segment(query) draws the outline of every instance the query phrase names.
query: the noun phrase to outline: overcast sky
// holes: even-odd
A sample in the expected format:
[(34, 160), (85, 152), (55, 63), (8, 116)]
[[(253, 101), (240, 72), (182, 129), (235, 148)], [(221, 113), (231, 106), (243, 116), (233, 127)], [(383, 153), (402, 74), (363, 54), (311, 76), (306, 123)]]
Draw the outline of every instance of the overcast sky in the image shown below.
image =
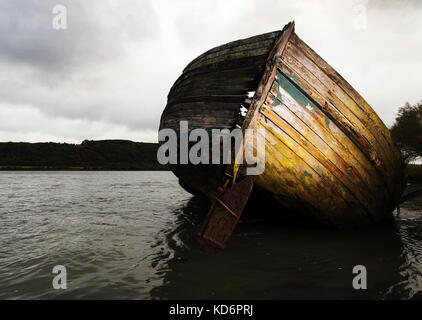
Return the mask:
[[(296, 33), (354, 86), (376, 111), (388, 126), (393, 123), (397, 109), (407, 102), (414, 103), (422, 99), (422, 1), (348, 1), (214, 0), (210, 1), (192, 0), (88, 0), (0, 0), (0, 141), (46, 141), (80, 143), (83, 139), (128, 139), (136, 141), (156, 141), (161, 112), (165, 106), (168, 91), (183, 69), (193, 58), (213, 47), (230, 41), (280, 29), (291, 20), (296, 20)], [(55, 16), (51, 11), (57, 4), (67, 7), (67, 30), (55, 30), (51, 23)], [(363, 18), (360, 3), (366, 10), (366, 28)]]

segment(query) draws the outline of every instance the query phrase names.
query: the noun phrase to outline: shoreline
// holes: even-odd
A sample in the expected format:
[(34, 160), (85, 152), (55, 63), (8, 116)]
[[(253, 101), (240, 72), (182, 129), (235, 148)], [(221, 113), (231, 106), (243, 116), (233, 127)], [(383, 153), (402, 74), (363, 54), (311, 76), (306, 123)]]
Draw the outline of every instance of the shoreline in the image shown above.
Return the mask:
[[(0, 165), (0, 171), (172, 171), (168, 168), (146, 167), (143, 168), (127, 166), (129, 167), (121, 167), (93, 166), (53, 166), (22, 166), (4, 165)], [(422, 181), (422, 165), (408, 164), (405, 169), (405, 175), (408, 180), (418, 181)]]

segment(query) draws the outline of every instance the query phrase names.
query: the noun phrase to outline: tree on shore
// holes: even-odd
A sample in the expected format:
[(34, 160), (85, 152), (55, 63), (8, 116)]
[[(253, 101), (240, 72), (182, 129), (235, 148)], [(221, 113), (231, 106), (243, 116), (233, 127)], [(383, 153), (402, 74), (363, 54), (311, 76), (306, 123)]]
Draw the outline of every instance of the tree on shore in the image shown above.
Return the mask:
[(394, 124), (390, 129), (392, 137), (395, 142), (400, 149), (406, 162), (408, 162), (422, 156), (422, 101), (411, 106), (408, 102), (403, 107), (399, 108), (397, 116)]

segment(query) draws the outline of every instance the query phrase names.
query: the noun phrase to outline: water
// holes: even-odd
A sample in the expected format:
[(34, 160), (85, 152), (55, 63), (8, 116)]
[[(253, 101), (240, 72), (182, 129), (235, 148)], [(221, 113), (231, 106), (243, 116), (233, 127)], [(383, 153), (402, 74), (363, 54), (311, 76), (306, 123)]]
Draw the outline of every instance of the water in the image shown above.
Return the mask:
[[(267, 221), (245, 221), (238, 225), (225, 251), (215, 254), (205, 252), (195, 244), (194, 238), (208, 209), (208, 202), (194, 197), (180, 189), (176, 178), (170, 172), (0, 172), (0, 299), (291, 299), (295, 298), (314, 299), (406, 299), (422, 295), (422, 197), (404, 205), (394, 225), (344, 232), (313, 228), (288, 227)], [(368, 290), (355, 291), (352, 286), (354, 265), (365, 265), (368, 273)], [(67, 290), (54, 290), (52, 284), (54, 276), (52, 270), (58, 264), (67, 268)]]

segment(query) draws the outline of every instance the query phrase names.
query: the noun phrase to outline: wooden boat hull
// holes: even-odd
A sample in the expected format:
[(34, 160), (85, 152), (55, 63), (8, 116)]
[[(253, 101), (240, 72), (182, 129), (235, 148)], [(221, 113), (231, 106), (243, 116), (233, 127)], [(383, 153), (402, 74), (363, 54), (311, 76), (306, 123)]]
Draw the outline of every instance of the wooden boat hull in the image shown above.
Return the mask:
[[(245, 39), (236, 41), (211, 49), (195, 59), (186, 67), (169, 92), (167, 105), (161, 117), (160, 130), (168, 128), (179, 132), (180, 121), (188, 121), (190, 131), (196, 128), (203, 128), (211, 132), (212, 129), (233, 129), (241, 104), (248, 95), (248, 91), (255, 91), (261, 79), (268, 56), (276, 41), (281, 34), (281, 30)], [(226, 169), (226, 165), (188, 165), (171, 165), (171, 169), (181, 181), (185, 189), (192, 193), (192, 189), (209, 197), (215, 196), (217, 188), (221, 185), (223, 175)]]
[[(330, 66), (302, 41), (294, 32), (294, 24), (290, 23), (280, 32), (271, 33), (273, 41), (266, 38), (268, 46), (258, 52), (266, 55), (265, 64), (256, 63), (260, 67), (248, 88), (240, 87), (237, 93), (244, 97), (247, 91), (256, 91), (242, 127), (242, 129), (265, 129), (265, 169), (263, 173), (253, 177), (255, 184), (268, 191), (286, 207), (325, 224), (343, 227), (378, 223), (387, 218), (398, 204), (404, 187), (403, 166), (400, 153), (393, 144), (389, 131), (374, 111), (356, 91)], [(176, 107), (179, 116), (170, 118), (168, 112), (163, 113), (161, 129), (184, 119), (194, 121), (194, 126), (203, 127), (211, 126), (228, 128), (233, 126), (228, 115), (222, 116), (226, 109), (219, 107), (213, 108), (211, 103), (202, 101), (187, 109)], [(205, 165), (201, 166), (176, 166), (173, 170), (177, 176), (194, 189), (212, 198), (225, 170), (236, 171), (235, 167)], [(190, 64), (187, 68), (191, 73), (196, 63), (220, 57), (221, 46)], [(244, 55), (252, 56), (260, 44), (252, 40), (249, 51), (243, 51)], [(254, 141), (245, 141), (245, 148), (249, 151), (255, 151)], [(233, 102), (228, 109), (236, 111), (241, 104), (241, 100)], [(238, 175), (240, 179), (246, 174), (246, 166), (241, 164)], [(233, 93), (231, 86), (225, 83), (224, 92)], [(173, 98), (172, 91), (177, 90), (174, 86), (169, 96), (169, 103)], [(219, 88), (212, 94), (220, 96)], [(221, 70), (217, 67), (214, 72), (220, 74)], [(236, 69), (226, 75), (236, 74)], [(206, 72), (203, 79), (210, 79)], [(237, 59), (226, 59), (232, 63)], [(259, 85), (255, 80), (260, 77)], [(225, 48), (232, 48), (232, 43)], [(233, 82), (238, 83), (235, 76)], [(238, 41), (239, 46), (245, 45)]]

